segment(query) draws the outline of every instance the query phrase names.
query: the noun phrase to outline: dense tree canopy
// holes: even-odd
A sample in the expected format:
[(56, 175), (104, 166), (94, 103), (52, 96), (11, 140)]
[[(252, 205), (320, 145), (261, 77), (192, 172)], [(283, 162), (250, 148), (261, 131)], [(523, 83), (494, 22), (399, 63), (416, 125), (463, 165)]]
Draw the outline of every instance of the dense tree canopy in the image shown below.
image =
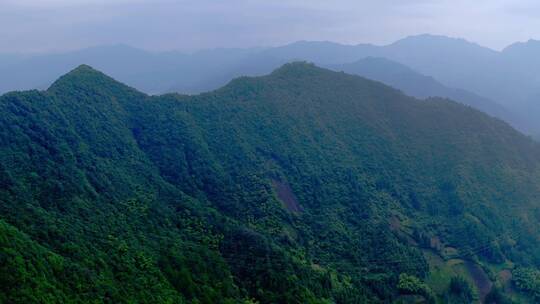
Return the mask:
[[(540, 146), (503, 123), (471, 108), (444, 99), (416, 100), (380, 83), (295, 62), (260, 78), (239, 78), (219, 90), (195, 96), (176, 95), (146, 96), (84, 65), (57, 80), (47, 91), (13, 92), (0, 97), (0, 265), (0, 303), (187, 303), (350, 303), (389, 302), (411, 294), (444, 299), (457, 283), (448, 277), (444, 293), (429, 285), (438, 267), (435, 261), (472, 261), (489, 275), (511, 262), (538, 270), (540, 263), (538, 194), (540, 185)], [(468, 290), (453, 293), (459, 297), (470, 297)]]

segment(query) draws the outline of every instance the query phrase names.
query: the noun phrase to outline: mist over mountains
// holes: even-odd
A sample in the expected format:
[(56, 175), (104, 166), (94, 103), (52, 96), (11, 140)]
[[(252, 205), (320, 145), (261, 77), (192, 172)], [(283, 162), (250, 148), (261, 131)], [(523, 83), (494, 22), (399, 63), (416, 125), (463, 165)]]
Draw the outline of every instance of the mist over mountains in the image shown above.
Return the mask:
[(494, 101), (462, 89), (457, 89), (445, 86), (432, 77), (421, 74), (404, 65), (398, 63), (384, 58), (368, 57), (352, 63), (336, 65), (327, 65), (330, 69), (360, 76), (379, 81), (398, 89), (408, 95), (423, 99), (436, 96), (443, 97), (465, 104), (482, 111), (492, 116), (497, 117), (508, 122), (516, 128), (525, 132), (531, 131), (531, 125), (522, 117)]
[(73, 52), (34, 56), (28, 58), (16, 60), (10, 64), (7, 55), (0, 67), (2, 74), (1, 92), (39, 88), (43, 89), (48, 87), (55, 79), (82, 64), (88, 64), (104, 70), (119, 79), (126, 82), (130, 85), (150, 93), (160, 93), (169, 91), (180, 82), (184, 87), (197, 86), (213, 75), (219, 74), (221, 70), (229, 68), (256, 50), (231, 49), (222, 49), (202, 51), (192, 55), (175, 52), (153, 53), (123, 45), (114, 45), (89, 48)]
[[(461, 39), (430, 35), (421, 35), (408, 37), (386, 46), (377, 46), (368, 44), (346, 45), (329, 42), (318, 42), (302, 41), (279, 47), (244, 49), (221, 49), (205, 50), (189, 54), (178, 52), (153, 53), (122, 45), (96, 47), (67, 53), (35, 56), (0, 55), (0, 92), (37, 88), (44, 89), (61, 75), (81, 64), (89, 64), (138, 89), (151, 94), (174, 92), (193, 94), (215, 89), (240, 76), (254, 76), (266, 74), (284, 63), (297, 60), (304, 60), (325, 66), (348, 64), (369, 57), (385, 58), (409, 69), (410, 73), (391, 79), (380, 77), (376, 79), (400, 89), (406, 93), (417, 97), (440, 96), (454, 99), (505, 120), (523, 132), (533, 135), (540, 134), (540, 122), (536, 119), (540, 113), (540, 52), (540, 42), (532, 40), (524, 43), (516, 43), (499, 52)], [(363, 67), (364, 71), (354, 72), (367, 77), (374, 76), (371, 70), (375, 69), (379, 75), (387, 69), (390, 74), (400, 67), (381, 61)], [(427, 77), (414, 77), (413, 73)], [(413, 89), (410, 82), (415, 82)]]

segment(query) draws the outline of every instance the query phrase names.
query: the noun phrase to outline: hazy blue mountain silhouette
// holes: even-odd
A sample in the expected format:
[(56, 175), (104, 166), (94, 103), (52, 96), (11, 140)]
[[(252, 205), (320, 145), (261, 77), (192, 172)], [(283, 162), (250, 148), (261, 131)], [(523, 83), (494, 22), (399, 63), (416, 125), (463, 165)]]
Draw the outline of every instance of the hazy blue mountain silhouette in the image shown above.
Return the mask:
[[(0, 56), (0, 92), (37, 88), (45, 89), (55, 79), (80, 64), (89, 64), (124, 82), (129, 85), (150, 94), (169, 92), (193, 94), (215, 89), (226, 84), (235, 77), (263, 75), (285, 63), (296, 60), (304, 60), (325, 66), (349, 63), (368, 57), (386, 58), (406, 66), (419, 73), (432, 77), (444, 87), (460, 89), (473, 93), (461, 92), (441, 92), (433, 83), (420, 86), (411, 91), (400, 88), (409, 94), (419, 96), (442, 95), (476, 107), (488, 113), (506, 119), (522, 130), (527, 128), (529, 134), (540, 134), (540, 123), (537, 118), (540, 113), (540, 62), (539, 58), (540, 42), (534, 40), (514, 44), (501, 51), (496, 51), (465, 40), (433, 35), (419, 35), (405, 38), (385, 46), (379, 46), (368, 44), (346, 45), (330, 42), (300, 41), (279, 47), (244, 49), (216, 49), (197, 52), (190, 54), (178, 52), (153, 53), (122, 45), (96, 47), (59, 54), (49, 54), (24, 58), (11, 55)], [(492, 100), (523, 118), (511, 120), (499, 114), (497, 109), (489, 109), (485, 100)], [(405, 85), (411, 79), (403, 79), (401, 85)]]
[(432, 77), (421, 74), (406, 66), (384, 58), (372, 57), (368, 57), (351, 63), (335, 65), (329, 65), (328, 68), (335, 70), (357, 75), (379, 81), (402, 91), (408, 95), (423, 99), (436, 96), (448, 98), (473, 107), (493, 116), (500, 118), (510, 123), (515, 127), (526, 132), (531, 128), (523, 120), (523, 118), (494, 101), (462, 89), (451, 88), (442, 84)]
[(239, 59), (257, 49), (222, 49), (208, 50), (190, 54), (175, 52), (152, 53), (124, 45), (113, 45), (111, 46), (99, 46), (71, 52), (35, 56), (9, 65), (0, 66), (0, 92), (38, 88), (46, 88), (57, 78), (81, 64), (88, 64), (105, 71), (112, 76), (148, 93), (156, 93), (165, 91), (179, 83), (189, 87), (208, 77), (208, 75), (215, 75), (221, 70), (236, 63)]

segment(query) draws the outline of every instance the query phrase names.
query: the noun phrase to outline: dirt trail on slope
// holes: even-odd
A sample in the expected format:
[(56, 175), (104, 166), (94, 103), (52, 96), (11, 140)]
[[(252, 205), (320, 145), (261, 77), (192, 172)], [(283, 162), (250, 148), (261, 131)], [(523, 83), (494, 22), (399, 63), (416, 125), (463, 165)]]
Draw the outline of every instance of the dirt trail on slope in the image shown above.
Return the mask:
[(277, 195), (279, 200), (283, 202), (287, 210), (294, 213), (298, 213), (302, 212), (302, 208), (299, 203), (290, 186), (288, 183), (276, 180), (272, 180), (272, 184)]
[(470, 261), (466, 261), (465, 264), (466, 267), (473, 280), (476, 287), (479, 292), (481, 303), (484, 303), (485, 298), (491, 290), (493, 284), (492, 283), (487, 275), (480, 266)]

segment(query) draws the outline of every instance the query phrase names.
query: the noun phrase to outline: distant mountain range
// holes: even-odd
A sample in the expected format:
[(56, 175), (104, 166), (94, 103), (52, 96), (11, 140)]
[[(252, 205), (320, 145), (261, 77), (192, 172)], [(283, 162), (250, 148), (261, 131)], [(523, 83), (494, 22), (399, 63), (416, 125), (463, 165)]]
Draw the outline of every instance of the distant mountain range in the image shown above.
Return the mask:
[(465, 104), (508, 122), (518, 129), (526, 132), (532, 128), (521, 116), (511, 111), (494, 101), (462, 89), (457, 89), (448, 87), (442, 84), (432, 77), (423, 75), (402, 64), (383, 58), (368, 57), (352, 63), (336, 65), (328, 65), (327, 67), (333, 70), (341, 71), (379, 81), (402, 91), (408, 95), (423, 99), (431, 97), (444, 97)]
[[(201, 51), (190, 54), (175, 52), (152, 53), (122, 45), (97, 47), (61, 54), (51, 54), (26, 57), (11, 55), (0, 55), (0, 92), (34, 88), (46, 88), (53, 80), (82, 63), (89, 64), (138, 89), (151, 94), (174, 92), (193, 94), (218, 88), (238, 76), (254, 76), (266, 74), (284, 63), (296, 60), (304, 60), (325, 66), (348, 64), (369, 57), (385, 58), (405, 66), (415, 73), (427, 76), (410, 79), (380, 77), (381, 81), (399, 88), (407, 93), (418, 97), (435, 95), (452, 98), (510, 122), (515, 127), (528, 134), (540, 134), (540, 122), (537, 118), (540, 114), (540, 42), (532, 40), (524, 43), (516, 43), (499, 52), (461, 39), (430, 35), (420, 35), (406, 38), (385, 46), (377, 46), (368, 44), (346, 45), (329, 42), (318, 42), (302, 41), (279, 47), (244, 49), (218, 49)], [(393, 70), (392, 65), (387, 62), (372, 62), (369, 67), (382, 71), (383, 67), (374, 67), (377, 63)]]
[(268, 50), (266, 52), (283, 59), (296, 59), (300, 58), (322, 64), (336, 64), (353, 61), (369, 56), (386, 58), (405, 65), (425, 75), (431, 76), (449, 87), (464, 89), (497, 102), (522, 116), (531, 127), (530, 133), (540, 133), (540, 122), (537, 118), (540, 114), (540, 42), (533, 40), (523, 43), (516, 43), (499, 52), (478, 45), (465, 40), (431, 35), (420, 35), (406, 38), (386, 46), (378, 46), (362, 44), (358, 45), (344, 45), (327, 42), (299, 42), (279, 48)]
[[(139, 89), (149, 93), (159, 93), (166, 92), (179, 84), (186, 88), (199, 86), (199, 82), (203, 82), (215, 75), (219, 75), (223, 69), (230, 69), (247, 56), (258, 50), (230, 49), (221, 49), (202, 51), (195, 54), (185, 54), (178, 52), (153, 53), (123, 45), (95, 47), (66, 53), (34, 56), (15, 60), (13, 64), (0, 64), (0, 92), (39, 88), (43, 89), (48, 87), (54, 80), (83, 63), (92, 65), (106, 71), (113, 76)], [(4, 62), (15, 56), (4, 55)]]

